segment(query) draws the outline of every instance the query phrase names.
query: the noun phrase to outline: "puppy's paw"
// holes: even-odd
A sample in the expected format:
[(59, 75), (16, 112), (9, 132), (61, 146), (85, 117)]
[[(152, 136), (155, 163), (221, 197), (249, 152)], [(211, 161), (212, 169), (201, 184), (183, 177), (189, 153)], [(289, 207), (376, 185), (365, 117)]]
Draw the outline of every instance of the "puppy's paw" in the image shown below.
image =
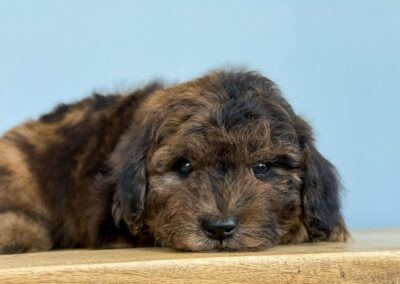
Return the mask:
[(123, 223), (134, 236), (138, 234), (141, 230), (143, 226), (140, 216), (137, 216), (130, 213), (127, 209), (123, 209), (123, 208), (120, 202), (117, 194), (114, 194), (113, 203), (111, 209), (111, 210), (115, 225), (119, 228)]
[(350, 233), (349, 233), (343, 220), (344, 219), (340, 219), (339, 221), (334, 227), (329, 237), (329, 241), (338, 242), (345, 242), (351, 239)]
[(26, 215), (11, 211), (0, 214), (0, 232), (4, 232), (0, 236), (0, 254), (8, 254), (39, 251), (42, 251), (51, 249), (52, 245), (47, 229), (37, 222)]

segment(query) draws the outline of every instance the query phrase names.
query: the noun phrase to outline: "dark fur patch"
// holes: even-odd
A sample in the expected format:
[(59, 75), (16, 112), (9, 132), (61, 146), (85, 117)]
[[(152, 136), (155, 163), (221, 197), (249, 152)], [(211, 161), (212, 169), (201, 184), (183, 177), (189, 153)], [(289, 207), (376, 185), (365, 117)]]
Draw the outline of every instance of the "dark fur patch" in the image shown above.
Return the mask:
[(250, 102), (243, 99), (237, 99), (235, 100), (229, 100), (223, 107), (217, 120), (219, 124), (224, 126), (227, 129), (237, 126), (242, 126), (265, 116), (265, 111), (255, 102), (250, 101)]
[(9, 176), (11, 173), (11, 171), (7, 168), (0, 165), (0, 178), (3, 176)]
[(39, 121), (45, 123), (53, 123), (59, 121), (61, 121), (64, 117), (65, 114), (69, 111), (72, 106), (73, 105), (61, 104), (55, 108), (53, 112), (49, 113), (44, 115), (39, 118)]
[(94, 93), (92, 98), (93, 98), (92, 108), (95, 110), (99, 110), (107, 108), (113, 105), (118, 98), (118, 96), (112, 95), (103, 95), (96, 93)]

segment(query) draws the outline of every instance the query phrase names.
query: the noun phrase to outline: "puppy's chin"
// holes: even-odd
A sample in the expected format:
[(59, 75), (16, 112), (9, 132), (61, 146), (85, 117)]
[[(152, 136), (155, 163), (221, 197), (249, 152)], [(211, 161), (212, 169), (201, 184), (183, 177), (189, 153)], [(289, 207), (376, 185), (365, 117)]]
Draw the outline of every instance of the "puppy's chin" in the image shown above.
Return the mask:
[(199, 252), (214, 251), (255, 251), (265, 249), (274, 246), (275, 244), (267, 239), (257, 238), (238, 234), (238, 235), (221, 241), (208, 238), (205, 234), (191, 232), (193, 233), (170, 233), (168, 238), (158, 237), (157, 241), (161, 246), (168, 247), (181, 251)]
[(169, 244), (169, 248), (170, 247), (177, 250), (195, 252), (218, 251), (226, 251), (230, 252), (241, 251), (256, 251), (272, 247), (272, 245), (262, 241), (253, 241), (253, 244), (249, 246), (242, 244), (237, 241), (233, 239), (227, 239), (222, 241), (214, 240), (206, 238), (196, 238), (196, 242), (192, 242), (194, 241), (189, 239), (187, 241), (183, 240), (182, 242), (178, 243), (173, 243)]

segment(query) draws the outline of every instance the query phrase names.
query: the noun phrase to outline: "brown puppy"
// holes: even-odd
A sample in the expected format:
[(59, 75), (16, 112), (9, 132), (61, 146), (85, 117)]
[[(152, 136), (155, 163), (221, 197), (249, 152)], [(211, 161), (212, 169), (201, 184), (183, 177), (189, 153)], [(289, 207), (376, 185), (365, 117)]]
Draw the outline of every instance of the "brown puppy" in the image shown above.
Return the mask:
[(228, 72), (220, 71), (184, 84), (168, 87), (155, 83), (127, 95), (102, 96), (97, 95), (72, 105), (63, 105), (36, 121), (30, 121), (6, 133), (0, 141), (0, 252), (7, 253), (78, 247), (116, 247), (158, 245), (191, 251), (261, 249), (280, 244), (313, 241), (345, 241), (348, 235), (340, 210), (340, 188), (334, 167), (315, 149), (309, 125), (294, 113), (272, 81), (253, 72), (237, 71)]

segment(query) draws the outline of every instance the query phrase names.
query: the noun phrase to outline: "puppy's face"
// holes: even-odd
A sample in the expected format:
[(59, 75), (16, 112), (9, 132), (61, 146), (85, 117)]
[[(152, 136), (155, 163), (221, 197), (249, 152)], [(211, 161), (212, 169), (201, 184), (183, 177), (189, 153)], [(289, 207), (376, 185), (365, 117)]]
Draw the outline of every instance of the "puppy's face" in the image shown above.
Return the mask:
[[(305, 241), (313, 231), (321, 230), (321, 234), (330, 235), (325, 230), (333, 230), (335, 221), (327, 220), (327, 225), (315, 223), (313, 229), (309, 222), (319, 212), (310, 207), (311, 213), (307, 215), (305, 204), (307, 168), (314, 165), (305, 165), (307, 157), (305, 141), (309, 136), (307, 125), (294, 114), (270, 80), (250, 73), (243, 74), (217, 73), (189, 83), (159, 92), (147, 100), (138, 115), (142, 119), (135, 122), (141, 125), (140, 132), (132, 128), (119, 147), (114, 161), (124, 156), (124, 165), (119, 167), (119, 188), (117, 192), (124, 221), (138, 230), (137, 223), (145, 224), (160, 245), (191, 251), (258, 249), (272, 246), (279, 243)], [(333, 200), (333, 207), (327, 207), (330, 215), (338, 215), (338, 201)], [(336, 198), (337, 192), (337, 187), (330, 193), (319, 193)], [(322, 168), (331, 170), (329, 165), (320, 164)], [(309, 199), (319, 197), (310, 193)]]
[[(286, 229), (286, 224), (295, 221), (300, 212), (300, 173), (297, 168), (300, 158), (294, 127), (287, 126), (284, 135), (273, 132), (275, 122), (266, 117), (268, 110), (244, 100), (240, 102), (227, 103), (214, 108), (198, 110), (178, 126), (174, 133), (165, 138), (149, 158), (148, 165), (148, 191), (146, 201), (146, 212), (145, 221), (158, 241), (164, 245), (182, 249), (197, 250), (253, 248), (275, 244)], [(243, 118), (235, 122), (239, 115)]]

